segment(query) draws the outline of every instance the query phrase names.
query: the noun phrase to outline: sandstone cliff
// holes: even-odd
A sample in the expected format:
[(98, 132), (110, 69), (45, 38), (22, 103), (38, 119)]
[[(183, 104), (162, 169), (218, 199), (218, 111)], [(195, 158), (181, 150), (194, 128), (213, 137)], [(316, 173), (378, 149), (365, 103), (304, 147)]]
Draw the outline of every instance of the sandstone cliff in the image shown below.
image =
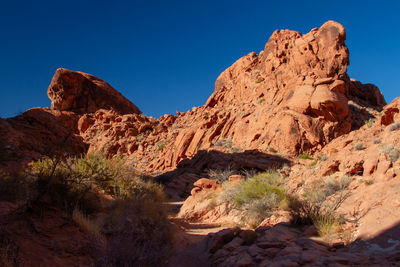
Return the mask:
[[(365, 254), (385, 251), (391, 236), (398, 235), (398, 227), (389, 228), (398, 223), (400, 160), (399, 118), (400, 100), (396, 99), (388, 105), (377, 87), (371, 84), (364, 84), (348, 77), (349, 53), (345, 43), (346, 31), (338, 22), (329, 21), (305, 34), (288, 30), (276, 30), (259, 54), (252, 52), (238, 60), (217, 77), (214, 91), (204, 105), (176, 115), (165, 115), (157, 119), (145, 116), (138, 108), (103, 80), (85, 73), (63, 69), (57, 70), (48, 89), (48, 95), (52, 102), (50, 108), (33, 108), (14, 118), (0, 120), (0, 168), (15, 171), (22, 170), (22, 166), (42, 156), (62, 153), (76, 155), (101, 151), (105, 156), (124, 155), (135, 168), (154, 176), (165, 185), (167, 193), (174, 198), (182, 198), (191, 193), (180, 212), (182, 218), (207, 222), (220, 222), (224, 219), (237, 220), (237, 214), (223, 214), (224, 206), (210, 208), (204, 197), (220, 188), (215, 182), (208, 184), (204, 178), (192, 185), (197, 179), (207, 177), (207, 170), (222, 170), (227, 168), (263, 170), (274, 168), (284, 177), (288, 192), (302, 194), (305, 186), (322, 177), (331, 176), (350, 176), (350, 196), (342, 203), (341, 212), (351, 219), (348, 227), (355, 232), (352, 241), (357, 240), (352, 248), (358, 253), (351, 261), (347, 250), (337, 255), (329, 248), (310, 241), (306, 233), (283, 227), (261, 229), (255, 244), (248, 248), (239, 235), (241, 231), (228, 231), (233, 243), (211, 256), (215, 264), (237, 262), (236, 250), (244, 251), (247, 264), (265, 260), (290, 260), (299, 264), (324, 264), (329, 261), (335, 264), (364, 264), (377, 259), (369, 258)], [(284, 215), (264, 222), (264, 226), (273, 227), (286, 219)], [(277, 238), (288, 234), (290, 238), (272, 243), (268, 238), (274, 235), (275, 230)], [(299, 159), (298, 154), (308, 152), (315, 160)], [(258, 248), (272, 245), (269, 256)], [(305, 250), (320, 251), (312, 258)], [(221, 234), (210, 238), (209, 244), (217, 240)], [(396, 255), (387, 261), (396, 262)]]

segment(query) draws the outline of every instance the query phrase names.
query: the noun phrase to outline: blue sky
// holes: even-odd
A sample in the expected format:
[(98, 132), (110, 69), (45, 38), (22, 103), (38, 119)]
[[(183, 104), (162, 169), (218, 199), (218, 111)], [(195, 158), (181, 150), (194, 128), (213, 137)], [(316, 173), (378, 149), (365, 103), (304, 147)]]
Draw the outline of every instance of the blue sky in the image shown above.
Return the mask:
[(203, 105), (213, 90), (215, 80), (221, 72), (242, 56), (252, 51), (260, 52), (274, 29), (290, 29), (305, 33), (329, 20), (334, 20), (343, 24), (347, 32), (347, 45), (350, 50), (350, 76), (364, 83), (374, 83), (380, 88), (388, 102), (400, 95), (398, 88), (400, 53), (400, 22), (398, 15), (400, 8), (398, 1), (272, 1), (250, 0), (179, 1), (175, 0), (161, 1), (144, 0), (138, 1), (92, 1), (88, 0), (52, 1), (38, 1), (0, 0), (0, 117), (12, 117), (32, 107), (51, 105), (45, 92), (56, 69), (60, 67), (87, 72), (105, 80), (140, 108), (146, 115), (158, 117), (164, 114), (175, 114), (176, 110), (183, 112), (194, 106)]

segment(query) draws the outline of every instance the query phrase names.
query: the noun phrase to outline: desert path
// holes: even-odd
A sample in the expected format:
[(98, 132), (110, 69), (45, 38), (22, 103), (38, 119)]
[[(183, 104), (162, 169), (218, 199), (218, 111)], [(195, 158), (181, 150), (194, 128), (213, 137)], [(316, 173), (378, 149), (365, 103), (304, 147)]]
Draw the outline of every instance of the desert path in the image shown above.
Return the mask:
[(169, 218), (173, 226), (173, 246), (171, 254), (168, 261), (167, 266), (174, 267), (202, 267), (209, 266), (208, 254), (206, 250), (207, 246), (207, 235), (211, 233), (215, 233), (223, 229), (220, 224), (198, 223), (189, 222), (177, 217), (179, 210), (183, 203), (183, 201), (178, 202), (167, 202), (166, 204), (170, 206), (169, 213)]

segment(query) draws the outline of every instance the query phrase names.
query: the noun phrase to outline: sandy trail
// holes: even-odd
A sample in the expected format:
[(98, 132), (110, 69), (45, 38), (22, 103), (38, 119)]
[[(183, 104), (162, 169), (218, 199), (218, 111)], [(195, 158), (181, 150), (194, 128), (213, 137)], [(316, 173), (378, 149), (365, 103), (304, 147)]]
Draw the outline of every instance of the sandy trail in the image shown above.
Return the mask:
[(208, 254), (206, 250), (207, 235), (210, 233), (214, 233), (223, 229), (220, 224), (198, 223), (194, 223), (188, 222), (183, 219), (177, 217), (179, 210), (183, 203), (184, 202), (169, 202), (166, 204), (170, 206), (170, 213), (169, 218), (174, 226), (173, 249), (167, 265), (171, 267), (203, 267), (208, 266)]

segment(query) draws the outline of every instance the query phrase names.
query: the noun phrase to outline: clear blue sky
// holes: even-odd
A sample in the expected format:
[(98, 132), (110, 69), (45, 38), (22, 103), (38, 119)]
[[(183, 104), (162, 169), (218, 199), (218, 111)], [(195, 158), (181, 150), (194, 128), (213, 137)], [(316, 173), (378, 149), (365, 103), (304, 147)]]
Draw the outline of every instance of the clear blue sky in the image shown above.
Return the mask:
[(290, 29), (305, 33), (329, 20), (335, 20), (343, 24), (347, 31), (347, 44), (350, 50), (350, 76), (363, 82), (376, 84), (384, 94), (387, 102), (400, 95), (399, 85), (400, 69), (400, 4), (396, 1), (271, 1), (251, 0), (177, 1), (173, 0), (109, 1), (72, 0), (68, 1), (36, 1), (0, 0), (0, 116), (5, 117), (13, 116), (29, 108), (39, 106), (45, 107), (51, 105), (45, 93), (55, 70), (60, 67), (87, 72), (105, 80), (135, 104), (147, 115), (157, 117), (164, 114), (175, 114), (176, 110), (183, 112), (194, 106), (203, 105), (213, 90), (215, 80), (221, 72), (242, 56), (252, 51), (260, 52), (274, 29)]

